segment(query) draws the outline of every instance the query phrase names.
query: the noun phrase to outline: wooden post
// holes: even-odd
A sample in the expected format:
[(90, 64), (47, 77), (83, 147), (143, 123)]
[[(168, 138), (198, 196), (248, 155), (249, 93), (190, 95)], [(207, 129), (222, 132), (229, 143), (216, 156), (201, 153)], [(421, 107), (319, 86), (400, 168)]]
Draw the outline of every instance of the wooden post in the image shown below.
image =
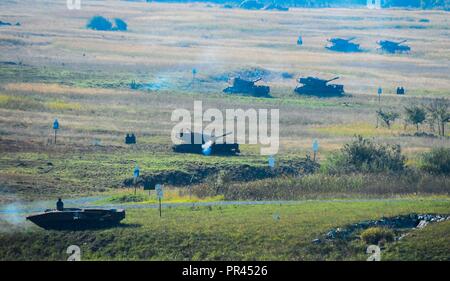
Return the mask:
[[(381, 94), (379, 94), (378, 104), (379, 106), (379, 112), (381, 112)], [(377, 113), (377, 129), (379, 125), (379, 117)]]
[(162, 215), (161, 206), (161, 197), (159, 197), (159, 211), (160, 219)]

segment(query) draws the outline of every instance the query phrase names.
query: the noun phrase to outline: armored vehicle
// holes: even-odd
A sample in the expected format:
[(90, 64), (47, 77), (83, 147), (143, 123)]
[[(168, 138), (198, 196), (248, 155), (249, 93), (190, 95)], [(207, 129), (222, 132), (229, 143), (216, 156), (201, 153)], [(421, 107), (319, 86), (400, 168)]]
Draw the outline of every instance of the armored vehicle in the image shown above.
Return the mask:
[(239, 7), (243, 9), (254, 10), (258, 10), (264, 7), (264, 4), (261, 3), (255, 0), (244, 0), (244, 1), (240, 3)]
[(285, 7), (281, 5), (273, 3), (271, 3), (267, 5), (262, 9), (265, 10), (272, 10), (283, 11), (287, 11), (290, 9), (287, 7)]
[(228, 133), (217, 137), (208, 135), (203, 133), (181, 132), (178, 137), (182, 143), (173, 146), (173, 151), (181, 153), (188, 153), (203, 154), (208, 156), (213, 154), (218, 155), (236, 155), (240, 153), (239, 144), (235, 143), (217, 143), (217, 139), (218, 140), (224, 137), (230, 133)]
[(224, 89), (223, 92), (226, 93), (235, 93), (248, 94), (252, 96), (259, 97), (271, 97), (270, 94), (270, 87), (261, 85), (255, 85), (255, 83), (259, 82), (262, 78), (257, 79), (252, 81), (247, 80), (237, 77), (233, 79), (233, 85)]
[(407, 53), (411, 51), (411, 49), (410, 47), (406, 45), (401, 45), (407, 41), (408, 40), (399, 41), (401, 42), (395, 42), (386, 40), (382, 40), (378, 42), (377, 42), (380, 46), (379, 50), (383, 51), (382, 52), (394, 54), (397, 53)]
[(110, 227), (118, 225), (125, 217), (125, 210), (121, 209), (88, 209), (68, 208), (64, 208), (59, 210), (55, 209), (48, 209), (41, 213), (29, 216), (26, 219), (47, 230), (53, 229), (54, 230), (73, 230), (94, 229)]
[(348, 39), (338, 38), (334, 38), (328, 39), (329, 44), (326, 48), (333, 51), (342, 52), (362, 52), (362, 50), (360, 47), (360, 45), (352, 42), (355, 38), (353, 37)]
[(342, 96), (345, 94), (343, 85), (331, 84), (327, 84), (330, 82), (339, 79), (339, 76), (329, 80), (324, 80), (319, 78), (313, 77), (307, 77), (305, 78), (298, 78), (298, 82), (303, 85), (298, 85), (294, 91), (299, 94), (306, 95), (311, 95), (321, 97), (337, 97)]

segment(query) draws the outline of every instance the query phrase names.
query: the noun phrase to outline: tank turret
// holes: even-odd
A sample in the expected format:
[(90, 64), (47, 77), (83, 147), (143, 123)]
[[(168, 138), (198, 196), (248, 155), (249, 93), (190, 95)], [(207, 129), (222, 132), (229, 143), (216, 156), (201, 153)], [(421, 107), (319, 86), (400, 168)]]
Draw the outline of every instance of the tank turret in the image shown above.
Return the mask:
[(203, 133), (187, 132), (181, 132), (178, 137), (182, 143), (173, 146), (172, 148), (174, 152), (183, 153), (190, 153), (207, 155), (207, 156), (215, 154), (218, 155), (236, 155), (240, 153), (239, 144), (235, 143), (218, 142), (218, 140), (222, 140), (229, 133), (218, 136), (211, 136)]
[(379, 50), (383, 51), (382, 52), (394, 54), (397, 53), (407, 53), (411, 51), (411, 49), (409, 46), (405, 45), (401, 45), (408, 41), (406, 40), (402, 40), (404, 41), (397, 42), (386, 40), (382, 40), (378, 42), (376, 42), (380, 45)]
[(361, 52), (362, 50), (359, 44), (351, 42), (352, 41), (356, 39), (357, 38), (353, 37), (347, 39), (339, 38), (332, 38), (327, 40), (330, 44), (326, 46), (326, 48), (333, 51), (342, 52)]
[(232, 86), (228, 87), (223, 90), (224, 93), (228, 93), (232, 94), (235, 93), (246, 94), (257, 97), (271, 97), (270, 94), (270, 87), (261, 85), (255, 85), (255, 83), (259, 82), (263, 78), (259, 78), (255, 80), (247, 80), (237, 77), (235, 78), (234, 78), (232, 82)]
[(303, 77), (298, 79), (298, 82), (303, 85), (298, 85), (294, 91), (299, 94), (305, 95), (309, 95), (321, 97), (336, 97), (342, 96), (345, 94), (343, 85), (331, 84), (327, 84), (333, 81), (339, 79), (339, 76), (328, 80), (322, 79), (315, 77)]

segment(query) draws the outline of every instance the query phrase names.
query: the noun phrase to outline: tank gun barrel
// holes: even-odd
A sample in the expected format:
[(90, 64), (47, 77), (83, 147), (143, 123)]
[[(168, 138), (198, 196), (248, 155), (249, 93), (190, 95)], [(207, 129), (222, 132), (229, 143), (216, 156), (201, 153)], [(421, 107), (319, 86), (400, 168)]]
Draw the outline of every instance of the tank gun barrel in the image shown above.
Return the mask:
[(404, 43), (408, 41), (409, 40), (403, 40), (397, 43), (399, 45)]
[(328, 83), (335, 80), (339, 79), (341, 77), (336, 77), (329, 80), (326, 80), (326, 83)]
[(210, 138), (212, 138), (214, 142), (218, 139), (219, 139), (231, 134), (233, 132), (228, 132), (226, 133), (221, 135), (216, 137), (217, 136), (213, 136)]
[(261, 77), (257, 79), (252, 81), (254, 83), (256, 83), (260, 81), (261, 79), (262, 81), (262, 77)]

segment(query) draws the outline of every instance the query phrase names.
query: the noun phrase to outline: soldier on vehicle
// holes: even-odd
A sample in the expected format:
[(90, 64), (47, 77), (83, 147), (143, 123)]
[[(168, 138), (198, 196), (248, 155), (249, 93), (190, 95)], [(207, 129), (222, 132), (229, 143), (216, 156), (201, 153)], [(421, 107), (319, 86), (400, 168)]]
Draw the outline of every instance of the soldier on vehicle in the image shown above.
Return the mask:
[(64, 209), (64, 204), (61, 198), (58, 198), (58, 200), (56, 204), (56, 209), (59, 211), (63, 211)]

